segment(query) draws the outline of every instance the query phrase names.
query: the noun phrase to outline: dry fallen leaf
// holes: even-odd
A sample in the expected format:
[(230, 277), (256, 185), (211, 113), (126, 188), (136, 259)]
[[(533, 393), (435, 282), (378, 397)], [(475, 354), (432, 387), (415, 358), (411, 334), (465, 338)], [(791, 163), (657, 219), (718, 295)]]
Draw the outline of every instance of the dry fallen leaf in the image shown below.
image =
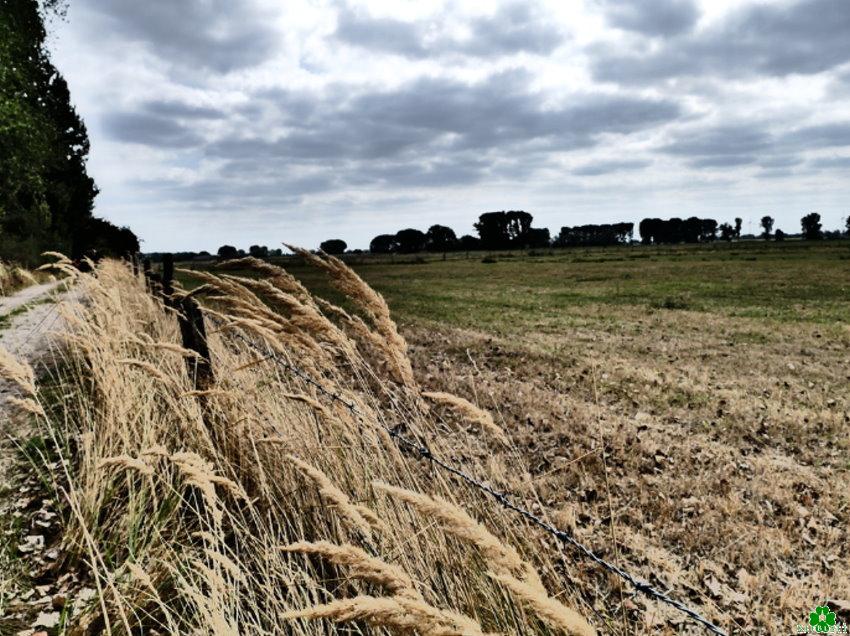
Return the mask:
[(48, 628), (52, 628), (58, 625), (60, 618), (60, 612), (43, 612), (39, 614), (33, 626), (36, 626)]

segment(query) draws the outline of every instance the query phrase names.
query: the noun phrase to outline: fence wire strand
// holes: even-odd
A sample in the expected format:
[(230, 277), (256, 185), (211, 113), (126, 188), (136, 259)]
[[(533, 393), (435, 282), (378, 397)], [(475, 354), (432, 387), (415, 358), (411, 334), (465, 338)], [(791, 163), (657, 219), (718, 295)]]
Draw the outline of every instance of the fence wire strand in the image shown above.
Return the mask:
[[(504, 508), (517, 514), (563, 543), (575, 548), (586, 558), (625, 581), (638, 592), (673, 607), (718, 636), (727, 636), (726, 632), (693, 609), (647, 582), (634, 576), (620, 567), (604, 559), (566, 532), (552, 525), (544, 519), (512, 501), (508, 493), (500, 491), (431, 452), (427, 445), (402, 434), (399, 427), (389, 427), (379, 421), (373, 422), (352, 402), (348, 401), (337, 393), (329, 390), (307, 373), (268, 347), (266, 351), (252, 340), (239, 331), (232, 331), (233, 335), (251, 348), (265, 356), (264, 360), (271, 360), (317, 390), (323, 395), (342, 405), (366, 424), (375, 423), (396, 441), (399, 446), (412, 452), (444, 471), (455, 476), (474, 488), (488, 495)], [(232, 326), (207, 313), (207, 317), (220, 329)]]

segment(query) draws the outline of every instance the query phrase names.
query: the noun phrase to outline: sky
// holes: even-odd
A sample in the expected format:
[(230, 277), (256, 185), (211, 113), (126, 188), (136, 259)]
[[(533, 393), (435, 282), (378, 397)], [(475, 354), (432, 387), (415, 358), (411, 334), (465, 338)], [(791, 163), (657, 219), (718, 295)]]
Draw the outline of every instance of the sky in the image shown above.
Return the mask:
[(554, 0), (550, 2), (287, 0), (71, 0), (66, 20), (52, 25), (53, 61), (66, 78), (91, 140), (89, 170), (101, 189), (95, 213), (137, 232), (144, 251), (215, 250), (222, 244), (280, 247), (282, 241), (312, 248), (327, 238), (343, 238), (351, 248), (366, 248), (374, 235), (443, 223), (466, 235), (481, 212), (524, 209), (555, 236), (562, 226), (696, 215), (724, 222), (742, 216), (744, 231), (758, 232), (760, 217), (771, 214), (784, 232), (798, 232), (800, 216), (818, 210), (826, 229), (838, 229), (850, 212), (850, 0)]

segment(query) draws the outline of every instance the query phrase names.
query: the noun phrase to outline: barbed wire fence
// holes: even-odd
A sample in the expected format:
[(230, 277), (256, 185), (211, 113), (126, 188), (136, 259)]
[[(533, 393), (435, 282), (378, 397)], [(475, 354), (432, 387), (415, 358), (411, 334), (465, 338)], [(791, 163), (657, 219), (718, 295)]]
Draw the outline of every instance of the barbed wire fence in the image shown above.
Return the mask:
[[(198, 352), (211, 374), (211, 362), (203, 318), (207, 319), (222, 333), (226, 331), (263, 357), (260, 361), (270, 361), (312, 387), (322, 395), (341, 405), (367, 426), (376, 425), (385, 431), (400, 447), (427, 461), (433, 466), (455, 477), (490, 498), (495, 502), (553, 537), (561, 543), (574, 549), (583, 557), (626, 582), (637, 592), (674, 608), (710, 632), (719, 636), (727, 636), (726, 632), (694, 609), (644, 580), (603, 558), (569, 533), (556, 527), (541, 517), (515, 502), (510, 494), (499, 490), (455, 464), (433, 453), (426, 443), (403, 434), (404, 422), (392, 428), (377, 420), (369, 418), (354, 402), (345, 399), (340, 393), (328, 389), (320, 382), (267, 345), (263, 347), (240, 331), (238, 325), (231, 324), (210, 312), (200, 312), (188, 317), (181, 309), (188, 305), (194, 311), (198, 306), (194, 298), (186, 297), (191, 303), (174, 303), (171, 295), (163, 292), (172, 290), (171, 281), (150, 272), (150, 265), (145, 263), (146, 287), (153, 295), (166, 300), (166, 304), (176, 309), (185, 347)], [(173, 273), (173, 262), (165, 264), (165, 271)], [(137, 262), (132, 269), (138, 272)], [(192, 381), (199, 382), (196, 374)], [(206, 381), (202, 373), (201, 380)]]
[[(514, 512), (560, 541), (576, 549), (585, 557), (628, 583), (638, 592), (662, 602), (678, 610), (713, 633), (723, 636), (727, 633), (693, 609), (650, 584), (636, 577), (614, 564), (602, 558), (567, 532), (556, 527), (527, 509), (513, 502), (509, 493), (498, 490), (446, 460), (436, 455), (423, 443), (400, 433), (403, 426), (389, 427), (378, 421), (371, 421), (356, 406), (337, 393), (330, 391), (308, 374), (268, 347), (264, 353), (262, 348), (240, 332), (234, 332), (235, 337), (253, 349), (314, 388), (326, 397), (342, 405), (365, 424), (376, 424), (401, 446), (442, 470), (455, 476), (474, 488), (486, 494), (506, 509)], [(229, 327), (226, 323), (213, 316), (207, 316), (219, 329)]]

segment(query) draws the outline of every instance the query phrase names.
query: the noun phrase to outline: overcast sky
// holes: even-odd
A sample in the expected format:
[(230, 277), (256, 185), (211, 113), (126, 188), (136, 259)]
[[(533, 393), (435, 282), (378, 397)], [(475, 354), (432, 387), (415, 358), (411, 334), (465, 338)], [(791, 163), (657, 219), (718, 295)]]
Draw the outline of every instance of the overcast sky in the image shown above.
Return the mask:
[(92, 146), (89, 168), (101, 189), (96, 212), (118, 224), (129, 224), (143, 240), (143, 250), (215, 249), (222, 244), (279, 246), (283, 240), (314, 248), (322, 239), (340, 237), (352, 247), (366, 247), (373, 235), (441, 223), (468, 234), (480, 212), (524, 208), (555, 235), (563, 225), (697, 215), (724, 221), (743, 216), (745, 229), (757, 230), (759, 217), (770, 213), (785, 232), (797, 232), (802, 214), (819, 210), (828, 229), (837, 228), (850, 211), (850, 0), (753, 1), (739, 0), (554, 0), (550, 2), (352, 2), (324, 0), (71, 0), (67, 21), (54, 26), (54, 61), (71, 85), (72, 96), (89, 129)]

